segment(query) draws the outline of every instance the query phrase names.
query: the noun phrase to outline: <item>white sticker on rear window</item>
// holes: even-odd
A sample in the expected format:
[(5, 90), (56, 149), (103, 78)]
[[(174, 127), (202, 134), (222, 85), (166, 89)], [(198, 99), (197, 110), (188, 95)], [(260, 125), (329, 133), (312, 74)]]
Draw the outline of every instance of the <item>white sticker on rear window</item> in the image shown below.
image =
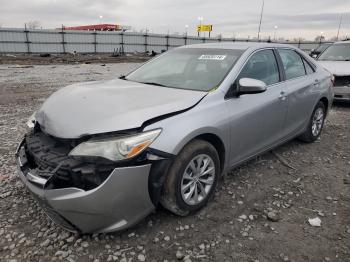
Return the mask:
[(226, 55), (202, 55), (197, 59), (204, 60), (224, 60), (226, 57)]

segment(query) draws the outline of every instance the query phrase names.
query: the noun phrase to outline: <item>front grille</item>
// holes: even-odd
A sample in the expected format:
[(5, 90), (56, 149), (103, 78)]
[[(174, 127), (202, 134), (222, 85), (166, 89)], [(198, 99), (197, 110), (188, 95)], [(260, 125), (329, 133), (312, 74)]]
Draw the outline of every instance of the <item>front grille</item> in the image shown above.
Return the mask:
[(334, 86), (338, 87), (339, 86), (349, 86), (350, 88), (350, 76), (335, 76), (335, 79)]
[(79, 143), (75, 140), (71, 139), (60, 139), (46, 134), (39, 129), (35, 129), (26, 135), (24, 144), (29, 170), (34, 175), (45, 179), (49, 181), (45, 186), (47, 189), (51, 189), (71, 187), (76, 187), (85, 190), (89, 190), (94, 188), (101, 184), (105, 180), (115, 167), (115, 163), (114, 162), (102, 159), (88, 158), (75, 158), (68, 155), (71, 150)]
[(32, 132), (27, 134), (25, 140), (25, 145), (27, 156), (28, 161), (31, 172), (38, 176), (47, 180), (53, 175), (53, 173), (68, 160), (68, 154), (71, 148), (69, 143), (64, 143), (51, 137), (47, 135), (42, 132)]

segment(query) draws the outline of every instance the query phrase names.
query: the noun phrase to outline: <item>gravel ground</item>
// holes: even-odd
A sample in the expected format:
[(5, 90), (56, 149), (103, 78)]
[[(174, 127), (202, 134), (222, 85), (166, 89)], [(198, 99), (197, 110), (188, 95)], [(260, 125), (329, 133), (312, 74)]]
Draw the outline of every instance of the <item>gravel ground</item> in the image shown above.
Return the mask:
[[(27, 67), (20, 66), (0, 65), (0, 261), (49, 261), (53, 260), (78, 261), (261, 261), (350, 261), (350, 104), (338, 104), (331, 110), (321, 139), (312, 144), (304, 144), (297, 141), (293, 141), (245, 164), (223, 177), (214, 198), (206, 208), (196, 214), (183, 218), (177, 217), (160, 208), (135, 227), (119, 233), (80, 236), (64, 231), (52, 223), (26, 191), (17, 177), (14, 153), (16, 146), (26, 129), (24, 123), (30, 115), (52, 92), (65, 85), (77, 82), (112, 78), (133, 69), (137, 64), (121, 64), (55, 65)], [(308, 219), (318, 217), (321, 221), (321, 227), (314, 227), (309, 224)]]
[(30, 66), (34, 65), (65, 64), (75, 64), (108, 63), (140, 63), (146, 61), (151, 58), (150, 54), (140, 53), (129, 53), (125, 55), (120, 55), (114, 56), (111, 54), (107, 54), (103, 53), (99, 54), (71, 54), (73, 53), (61, 54), (18, 54), (0, 54), (0, 64), (7, 65), (25, 65)]

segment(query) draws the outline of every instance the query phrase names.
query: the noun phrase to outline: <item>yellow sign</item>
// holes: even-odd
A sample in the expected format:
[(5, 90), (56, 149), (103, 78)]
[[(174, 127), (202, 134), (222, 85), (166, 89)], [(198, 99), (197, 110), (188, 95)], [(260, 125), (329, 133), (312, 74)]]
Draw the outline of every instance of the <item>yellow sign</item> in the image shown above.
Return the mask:
[(211, 32), (212, 30), (212, 25), (198, 25), (197, 28), (197, 32), (206, 32), (204, 31)]

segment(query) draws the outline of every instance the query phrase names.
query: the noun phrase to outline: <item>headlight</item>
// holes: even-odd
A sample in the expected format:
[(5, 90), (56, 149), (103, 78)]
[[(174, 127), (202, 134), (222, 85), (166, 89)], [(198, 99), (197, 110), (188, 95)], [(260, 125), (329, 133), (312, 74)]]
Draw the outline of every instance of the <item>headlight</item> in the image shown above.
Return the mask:
[(75, 156), (99, 156), (114, 161), (127, 159), (137, 155), (149, 146), (157, 137), (161, 133), (161, 129), (154, 130), (145, 132), (130, 136), (109, 139), (99, 140), (90, 140), (82, 143), (75, 147), (68, 155)]
[(35, 116), (36, 114), (36, 110), (29, 118), (26, 123), (26, 125), (30, 128), (34, 128), (36, 120)]

